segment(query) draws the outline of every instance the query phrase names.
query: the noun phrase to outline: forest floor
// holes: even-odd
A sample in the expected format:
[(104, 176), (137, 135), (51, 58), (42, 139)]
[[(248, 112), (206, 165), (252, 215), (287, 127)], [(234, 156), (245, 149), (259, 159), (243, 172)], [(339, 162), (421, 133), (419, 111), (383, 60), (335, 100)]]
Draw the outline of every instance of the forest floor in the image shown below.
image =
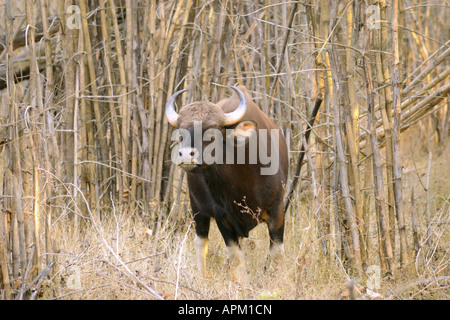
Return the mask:
[[(283, 264), (275, 268), (268, 263), (269, 239), (266, 225), (258, 225), (242, 243), (249, 278), (245, 284), (232, 281), (227, 268), (227, 251), (215, 222), (211, 226), (207, 266), (209, 274), (205, 279), (198, 271), (194, 243), (194, 228), (190, 211), (186, 215), (184, 224), (176, 224), (170, 219), (164, 221), (158, 231), (152, 230), (147, 220), (137, 210), (131, 211), (125, 206), (111, 206), (109, 217), (97, 220), (98, 230), (87, 224), (80, 230), (75, 229), (67, 216), (54, 223), (56, 261), (51, 278), (43, 286), (39, 299), (146, 299), (151, 298), (137, 279), (153, 289), (166, 299), (349, 299), (348, 287), (350, 276), (335, 253), (333, 246), (335, 235), (331, 227), (328, 254), (324, 255), (316, 227), (314, 215), (308, 212), (307, 195), (292, 207), (299, 208), (297, 214), (289, 213), (286, 218), (285, 239), (285, 256)], [(431, 234), (427, 243), (426, 213), (427, 193), (425, 189), (429, 154), (420, 134), (410, 134), (406, 132), (402, 137), (404, 172), (404, 203), (409, 223), (412, 210), (419, 222), (419, 236), (420, 246), (415, 259), (411, 223), (407, 225), (410, 262), (399, 271), (399, 265), (393, 276), (359, 280), (353, 278), (355, 297), (361, 299), (450, 299), (449, 285), (450, 279), (449, 261), (450, 175), (450, 145), (433, 149), (428, 201), (432, 219)], [(370, 221), (369, 232), (372, 251), (376, 252), (378, 238), (376, 221)], [(369, 258), (369, 266), (378, 266), (380, 261), (376, 254)], [(411, 207), (411, 191), (414, 186), (415, 206)], [(112, 254), (111, 249), (116, 253), (121, 262)], [(399, 253), (396, 245), (396, 262)]]

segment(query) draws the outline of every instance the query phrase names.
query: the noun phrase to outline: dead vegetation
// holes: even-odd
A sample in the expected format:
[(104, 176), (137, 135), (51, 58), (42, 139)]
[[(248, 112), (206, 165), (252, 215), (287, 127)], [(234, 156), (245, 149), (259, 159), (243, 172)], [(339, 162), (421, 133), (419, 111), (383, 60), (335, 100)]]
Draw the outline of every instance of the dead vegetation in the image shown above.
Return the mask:
[[(0, 299), (415, 299), (449, 299), (449, 221), (450, 217), (449, 126), (449, 3), (438, 0), (347, 1), (319, 0), (277, 2), (220, 0), (168, 0), (22, 1), (2, 0), (0, 8), (0, 76)], [(204, 279), (196, 269), (192, 215), (183, 171), (170, 162), (170, 129), (163, 112), (167, 98), (180, 88), (188, 89), (184, 102), (219, 99), (227, 94), (228, 85), (245, 84), (260, 107), (281, 126), (288, 142), (292, 183), (303, 149), (308, 153), (286, 217), (285, 263), (276, 270), (267, 263), (268, 236), (265, 224), (257, 227), (243, 244), (250, 283), (245, 285), (230, 281), (226, 266), (226, 251), (216, 226), (212, 226), (208, 261), (209, 277)], [(302, 149), (307, 122), (317, 97), (324, 98), (307, 147)], [(249, 208), (249, 213), (258, 214), (257, 208)]]

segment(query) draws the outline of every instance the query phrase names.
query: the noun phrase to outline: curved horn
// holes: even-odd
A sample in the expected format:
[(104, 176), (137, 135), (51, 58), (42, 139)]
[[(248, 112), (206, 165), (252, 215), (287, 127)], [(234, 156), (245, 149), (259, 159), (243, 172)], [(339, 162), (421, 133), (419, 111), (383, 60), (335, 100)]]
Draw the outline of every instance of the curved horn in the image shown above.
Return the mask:
[(240, 99), (240, 103), (236, 110), (234, 111), (229, 113), (225, 113), (225, 126), (229, 126), (234, 124), (241, 120), (245, 114), (247, 109), (247, 102), (245, 94), (234, 86), (230, 87), (238, 94)]
[(186, 91), (188, 90), (186, 89), (178, 91), (171, 96), (166, 105), (166, 109), (165, 113), (168, 121), (173, 127), (177, 127), (178, 126), (177, 122), (178, 116), (179, 116), (175, 110), (174, 105), (175, 99), (176, 101), (177, 96)]

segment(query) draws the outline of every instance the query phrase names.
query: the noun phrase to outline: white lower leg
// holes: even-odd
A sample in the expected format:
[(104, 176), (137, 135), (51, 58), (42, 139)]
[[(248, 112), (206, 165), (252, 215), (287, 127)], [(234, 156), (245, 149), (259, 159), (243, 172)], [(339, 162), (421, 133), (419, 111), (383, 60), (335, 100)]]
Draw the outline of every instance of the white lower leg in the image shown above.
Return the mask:
[(247, 276), (247, 272), (245, 264), (244, 255), (238, 244), (232, 244), (228, 246), (227, 245), (228, 253), (228, 258), (230, 267), (232, 274), (232, 276), (240, 279), (241, 280), (246, 280)]
[(196, 235), (195, 238), (195, 244), (197, 256), (197, 260), (199, 268), (203, 275), (206, 276), (206, 257), (208, 250), (208, 239), (206, 238), (202, 238)]
[(272, 244), (270, 248), (270, 254), (271, 260), (277, 264), (281, 263), (283, 259), (284, 253), (284, 244), (282, 243), (276, 243), (276, 242)]

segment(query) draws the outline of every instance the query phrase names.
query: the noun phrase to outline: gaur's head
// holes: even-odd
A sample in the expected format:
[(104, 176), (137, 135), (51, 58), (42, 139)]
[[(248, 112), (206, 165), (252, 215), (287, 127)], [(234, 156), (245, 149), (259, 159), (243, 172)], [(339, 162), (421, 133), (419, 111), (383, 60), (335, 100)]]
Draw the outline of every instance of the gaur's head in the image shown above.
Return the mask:
[(243, 118), (247, 111), (248, 107), (246, 96), (242, 91), (237, 88), (232, 86), (231, 88), (236, 92), (239, 98), (239, 104), (234, 111), (227, 113), (223, 111), (221, 105), (204, 101), (191, 103), (184, 106), (176, 113), (174, 105), (175, 99), (186, 90), (181, 90), (172, 95), (167, 103), (165, 112), (169, 123), (177, 129), (172, 136), (172, 140), (178, 143), (176, 148), (172, 150), (172, 160), (186, 170), (190, 170), (214, 163), (219, 163), (223, 160), (227, 142), (233, 141), (233, 146), (240, 141), (247, 139), (254, 134), (256, 128), (254, 121), (242, 121)]

